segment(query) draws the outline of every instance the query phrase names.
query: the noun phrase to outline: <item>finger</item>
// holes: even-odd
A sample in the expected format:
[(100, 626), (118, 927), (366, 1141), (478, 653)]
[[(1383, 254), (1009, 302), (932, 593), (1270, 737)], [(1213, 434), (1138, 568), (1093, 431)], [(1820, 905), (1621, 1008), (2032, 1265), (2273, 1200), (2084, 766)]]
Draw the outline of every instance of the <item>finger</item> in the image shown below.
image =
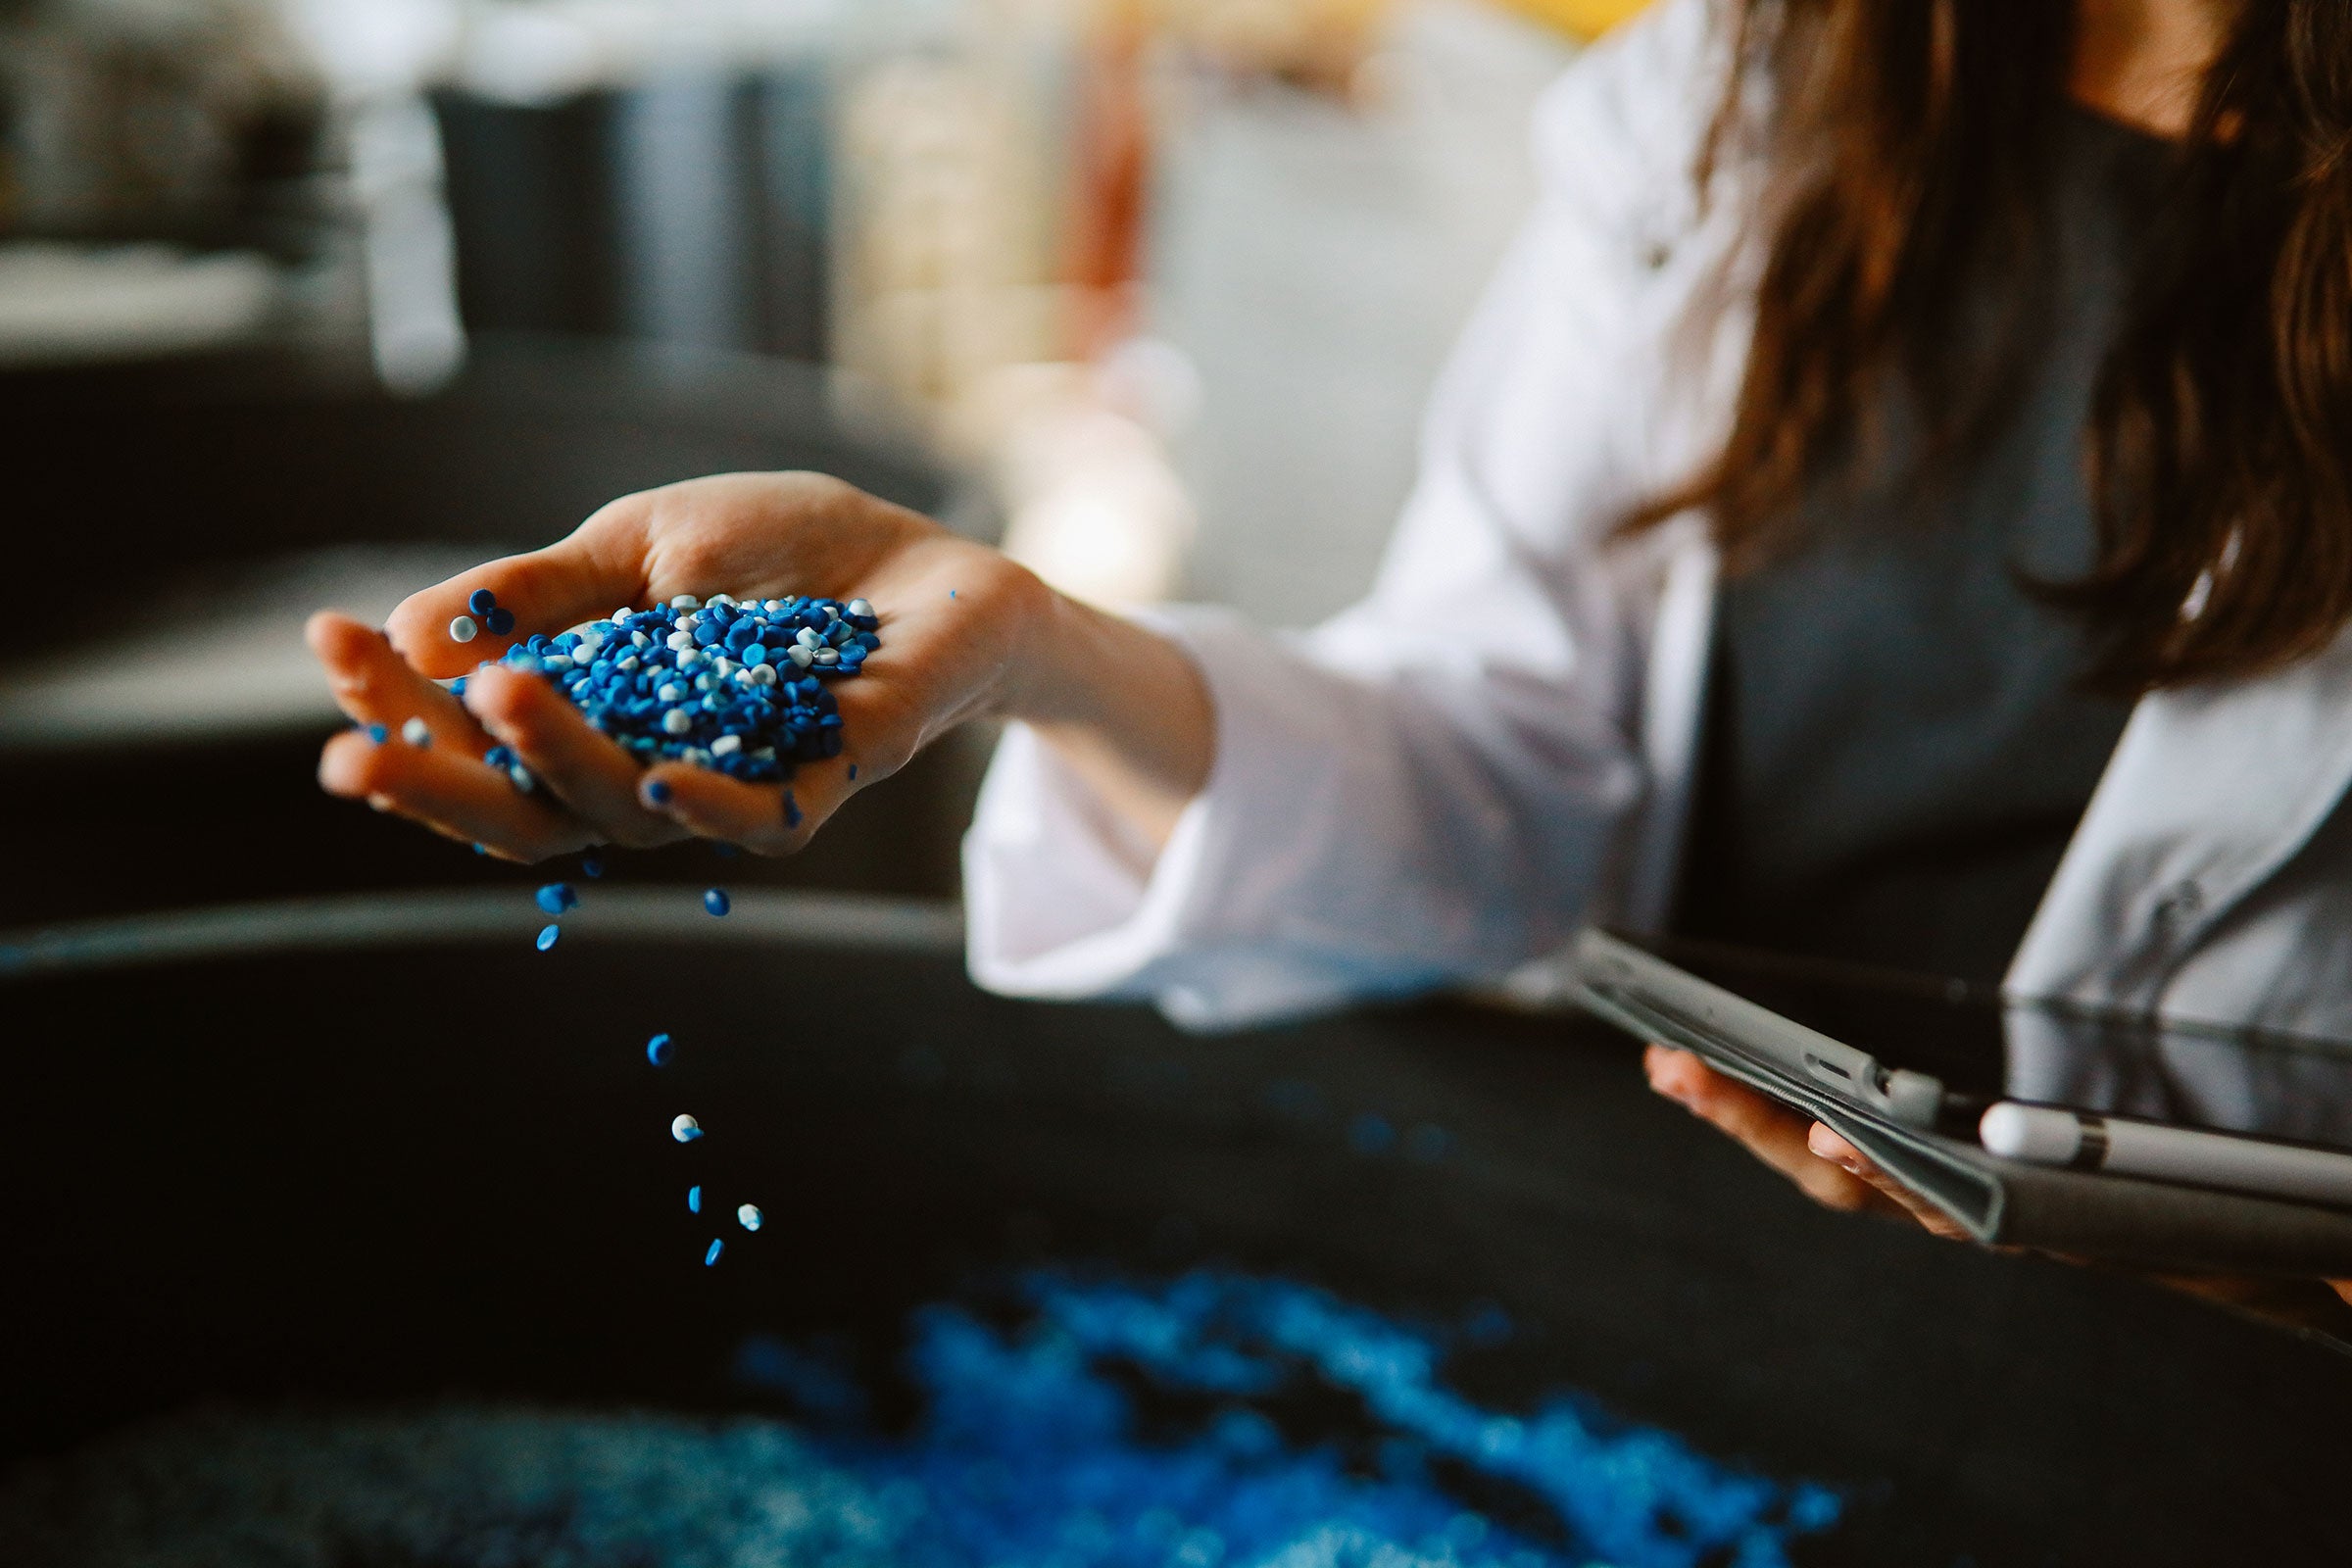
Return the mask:
[(803, 848), (850, 790), (842, 762), (806, 764), (783, 785), (751, 784), (710, 769), (683, 763), (663, 763), (650, 770), (640, 787), (640, 799), (693, 835), (733, 843), (760, 855), (790, 855)]
[(542, 677), (499, 665), (480, 671), (467, 682), (464, 705), (491, 735), (514, 750), (550, 792), (609, 841), (635, 848), (651, 847), (683, 838), (686, 832), (669, 817), (641, 805), (638, 794), (643, 768), (620, 746), (589, 725), (576, 708)]
[(1964, 1240), (1967, 1233), (1950, 1217), (1901, 1185), (1840, 1135), (1824, 1123), (1814, 1122), (1807, 1133), (1807, 1148), (1814, 1155), (1835, 1165), (1867, 1184), (1931, 1233), (1947, 1240)]
[(534, 860), (586, 848), (599, 840), (584, 822), (539, 799), (519, 794), (506, 775), (454, 749), (427, 749), (374, 743), (362, 733), (347, 732), (331, 739), (322, 751), (318, 773), (320, 784), (331, 794), (368, 801), (373, 807), (412, 818), (455, 838), (482, 844), (514, 859)]
[[(393, 611), (386, 627), (393, 644), (418, 669), (441, 678), (462, 674), (532, 633), (549, 633), (602, 615), (644, 595), (644, 497), (627, 497), (605, 508), (567, 538), (543, 549), (487, 563), (412, 596)], [(469, 642), (453, 638), (451, 625), (462, 615), (476, 621), (467, 604), (474, 591), (487, 589), (517, 621), (509, 636), (493, 636), (485, 625)]]
[(399, 657), (384, 636), (351, 617), (323, 611), (310, 617), (305, 630), (306, 640), (326, 670), (337, 705), (357, 723), (380, 725), (396, 736), (410, 717), (423, 717), (434, 741), (476, 756), (488, 743), (481, 728), (447, 690), (425, 678)]
[(2352, 1279), (2332, 1279), (2325, 1282), (2348, 1304), (2352, 1304)]
[(1870, 1184), (1814, 1155), (1806, 1144), (1810, 1120), (1712, 1070), (1690, 1053), (1653, 1044), (1644, 1055), (1653, 1088), (1740, 1142), (1749, 1152), (1794, 1184), (1812, 1200), (1838, 1211), (1900, 1211)]

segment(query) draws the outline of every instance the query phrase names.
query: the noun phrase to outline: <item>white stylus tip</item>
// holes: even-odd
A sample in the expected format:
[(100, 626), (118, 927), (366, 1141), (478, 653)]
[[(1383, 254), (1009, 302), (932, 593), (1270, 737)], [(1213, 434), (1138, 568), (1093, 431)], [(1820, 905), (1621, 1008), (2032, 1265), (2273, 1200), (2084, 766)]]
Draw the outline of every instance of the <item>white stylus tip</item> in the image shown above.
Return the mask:
[(1981, 1117), (1979, 1130), (1981, 1145), (1995, 1156), (2045, 1164), (2062, 1164), (2073, 1160), (2081, 1148), (2082, 1128), (2076, 1116), (2069, 1111), (2003, 1102), (1990, 1105)]

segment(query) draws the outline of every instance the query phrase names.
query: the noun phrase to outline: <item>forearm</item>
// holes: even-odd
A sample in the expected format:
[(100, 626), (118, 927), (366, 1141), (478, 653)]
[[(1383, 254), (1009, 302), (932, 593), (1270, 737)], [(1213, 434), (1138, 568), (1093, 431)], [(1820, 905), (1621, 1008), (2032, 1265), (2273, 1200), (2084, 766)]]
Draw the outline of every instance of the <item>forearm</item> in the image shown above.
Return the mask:
[(1205, 785), (1215, 757), (1215, 720), (1207, 685), (1190, 657), (1168, 640), (1142, 626), (1056, 594), (1049, 594), (1034, 616), (1018, 678), (1008, 683), (1000, 710), (1003, 716), (1026, 722), (1152, 855), (1165, 845), (1182, 811)]

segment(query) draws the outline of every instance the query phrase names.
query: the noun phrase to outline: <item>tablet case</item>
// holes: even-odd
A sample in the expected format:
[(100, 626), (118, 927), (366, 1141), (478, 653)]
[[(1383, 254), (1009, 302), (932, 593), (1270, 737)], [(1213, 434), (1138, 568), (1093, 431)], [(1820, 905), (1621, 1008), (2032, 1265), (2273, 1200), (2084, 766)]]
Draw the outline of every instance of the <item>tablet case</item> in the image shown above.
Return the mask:
[(2159, 1270), (2206, 1273), (2352, 1278), (2352, 1211), (2301, 1201), (2012, 1161), (1992, 1156), (1976, 1145), (1891, 1121), (1725, 1047), (1665, 1013), (1649, 1013), (1637, 999), (1603, 995), (1580, 985), (1578, 999), (1584, 1008), (1640, 1038), (1692, 1050), (1717, 1070), (1825, 1122), (1906, 1189), (1947, 1214), (1977, 1241)]

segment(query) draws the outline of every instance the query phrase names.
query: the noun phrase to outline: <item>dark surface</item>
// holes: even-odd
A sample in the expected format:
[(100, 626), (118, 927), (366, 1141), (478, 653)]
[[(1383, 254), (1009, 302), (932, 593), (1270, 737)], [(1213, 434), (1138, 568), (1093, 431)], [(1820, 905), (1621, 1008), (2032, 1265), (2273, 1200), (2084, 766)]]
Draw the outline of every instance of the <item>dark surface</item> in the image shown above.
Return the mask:
[[(2352, 1549), (2352, 1514), (2341, 1498), (2352, 1363), (2138, 1283), (1940, 1244), (1892, 1225), (1816, 1212), (1734, 1149), (1643, 1091), (1628, 1045), (1581, 1028), (1436, 1005), (1201, 1042), (1130, 1009), (1024, 1004), (974, 993), (954, 960), (568, 944), (537, 956), (520, 915), (513, 944), (110, 973), (1, 986), (11, 1086), (0, 1102), (0, 1172), (16, 1331), (0, 1338), (6, 1454), (50, 1451), (137, 1414), (217, 1396), (402, 1398), (447, 1390), (705, 1408), (742, 1403), (721, 1373), (743, 1332), (849, 1332), (878, 1360), (906, 1310), (998, 1264), (1054, 1255), (1168, 1269), (1207, 1257), (1303, 1277), (1389, 1310), (1459, 1313), (1492, 1298), (1525, 1326), (1510, 1346), (1464, 1353), (1458, 1376), (1479, 1398), (1506, 1404), (1569, 1385), (1725, 1456), (1858, 1488), (1854, 1522), (1807, 1553), (1816, 1562), (2340, 1563)], [(700, 1268), (712, 1226), (682, 1206), (694, 1179), (720, 1204), (760, 1200), (770, 1225)], [(1353, 1152), (1348, 1130), (1364, 1112), (1452, 1135), (1444, 1158)], [(657, 1028), (679, 1035), (677, 1065), (649, 1068), (641, 1044)], [(710, 1136), (683, 1150), (665, 1132), (680, 1108), (701, 1116)]]

